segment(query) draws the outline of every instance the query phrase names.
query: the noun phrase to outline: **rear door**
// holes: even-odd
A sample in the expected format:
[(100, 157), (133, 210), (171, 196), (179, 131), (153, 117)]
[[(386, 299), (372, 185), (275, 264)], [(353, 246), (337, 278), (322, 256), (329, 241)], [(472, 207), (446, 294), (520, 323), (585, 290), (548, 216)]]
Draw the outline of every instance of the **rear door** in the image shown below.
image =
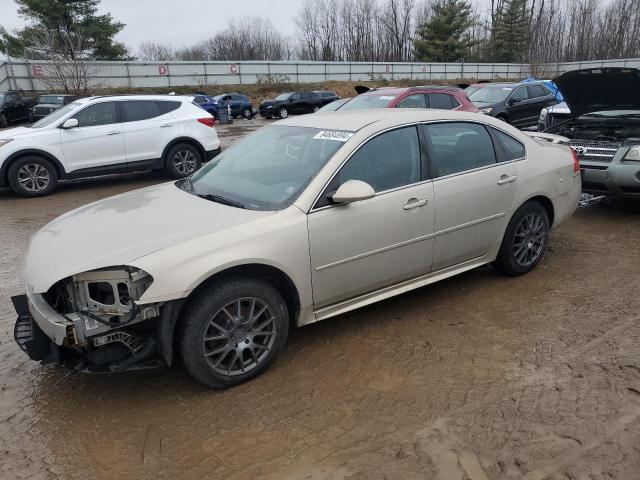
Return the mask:
[(512, 162), (499, 160), (492, 135), (483, 124), (469, 122), (444, 122), (427, 124), (423, 127), (428, 139), (429, 159), (433, 181), (435, 200), (436, 235), (434, 249), (433, 272), (483, 256), (497, 243), (509, 219), (507, 214), (511, 211), (518, 185), (515, 167)]
[(126, 162), (126, 157), (119, 111), (116, 101), (105, 101), (89, 105), (78, 112), (72, 118), (78, 120), (78, 126), (70, 129), (61, 129), (61, 145), (69, 172), (77, 170), (93, 168), (99, 169), (106, 166), (118, 165), (125, 166)]
[(180, 107), (180, 101), (133, 100), (119, 101), (122, 113), (124, 140), (127, 162), (131, 164), (147, 160), (160, 160), (165, 147), (173, 138), (177, 137), (178, 127), (176, 120), (170, 112)]

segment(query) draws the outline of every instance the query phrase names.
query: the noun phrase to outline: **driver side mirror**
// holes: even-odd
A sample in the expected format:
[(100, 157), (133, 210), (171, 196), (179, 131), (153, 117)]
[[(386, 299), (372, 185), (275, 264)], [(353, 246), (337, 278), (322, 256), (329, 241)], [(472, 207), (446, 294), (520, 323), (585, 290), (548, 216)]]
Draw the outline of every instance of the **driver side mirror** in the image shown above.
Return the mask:
[(511, 99), (510, 99), (508, 103), (510, 104), (508, 105), (512, 105), (518, 103), (522, 101), (521, 99), (513, 98)]
[(79, 124), (77, 119), (73, 118), (69, 119), (68, 119), (62, 124), (62, 128), (65, 129), (71, 129), (77, 127), (78, 127)]
[(340, 186), (336, 192), (331, 197), (334, 203), (341, 204), (346, 204), (368, 199), (375, 197), (375, 191), (371, 185), (359, 180), (348, 180)]

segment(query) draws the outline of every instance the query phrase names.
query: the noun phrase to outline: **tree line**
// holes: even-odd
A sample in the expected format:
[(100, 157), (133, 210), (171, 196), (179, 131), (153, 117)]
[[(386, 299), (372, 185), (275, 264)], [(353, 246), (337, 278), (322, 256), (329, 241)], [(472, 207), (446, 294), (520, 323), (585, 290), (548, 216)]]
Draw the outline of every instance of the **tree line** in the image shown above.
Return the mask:
[(640, 0), (491, 0), (476, 4), (471, 0), (303, 0), (294, 18), (295, 35), (285, 37), (268, 19), (256, 17), (238, 17), (210, 38), (187, 47), (178, 47), (148, 40), (132, 50), (116, 40), (116, 36), (125, 26), (110, 16), (97, 14), (99, 0), (16, 0), (20, 14), (29, 22), (23, 30), (9, 32), (0, 26), (0, 51), (13, 57), (79, 63), (94, 60), (138, 59), (152, 61), (189, 60), (304, 60), (385, 62), (394, 61), (455, 62), (513, 62), (537, 64), (555, 62), (640, 57)]

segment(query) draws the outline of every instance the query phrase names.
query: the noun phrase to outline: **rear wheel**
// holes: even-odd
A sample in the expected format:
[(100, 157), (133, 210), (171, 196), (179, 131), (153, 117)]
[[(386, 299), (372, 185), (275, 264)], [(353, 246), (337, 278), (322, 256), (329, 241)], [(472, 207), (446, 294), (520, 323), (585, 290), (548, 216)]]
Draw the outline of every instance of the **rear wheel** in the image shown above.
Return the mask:
[(314, 106), (313, 109), (313, 113), (315, 113), (321, 108), (318, 106)]
[(246, 381), (266, 371), (279, 355), (287, 339), (289, 323), (287, 307), (279, 292), (270, 284), (259, 280), (238, 278), (222, 282), (200, 293), (190, 304), (185, 313), (181, 339), (181, 353), (186, 368), (193, 378), (213, 388), (226, 388)]
[(55, 190), (58, 177), (57, 171), (54, 165), (49, 161), (41, 157), (33, 156), (27, 156), (19, 159), (12, 163), (8, 171), (8, 181), (12, 190), (19, 195), (26, 197), (34, 197), (47, 195)]
[(496, 116), (497, 119), (502, 121), (506, 123), (509, 123), (507, 117), (504, 115), (500, 115)]
[(173, 178), (183, 178), (190, 175), (199, 169), (202, 163), (202, 156), (199, 150), (191, 144), (181, 143), (172, 147), (167, 154), (165, 161), (165, 168), (169, 176)]
[(246, 119), (250, 119), (252, 115), (252, 110), (248, 108), (244, 108), (242, 112), (242, 116)]
[(549, 217), (544, 207), (536, 201), (529, 201), (520, 207), (513, 216), (506, 230), (495, 265), (502, 273), (512, 276), (520, 275), (533, 270), (543, 257), (547, 247), (550, 226)]

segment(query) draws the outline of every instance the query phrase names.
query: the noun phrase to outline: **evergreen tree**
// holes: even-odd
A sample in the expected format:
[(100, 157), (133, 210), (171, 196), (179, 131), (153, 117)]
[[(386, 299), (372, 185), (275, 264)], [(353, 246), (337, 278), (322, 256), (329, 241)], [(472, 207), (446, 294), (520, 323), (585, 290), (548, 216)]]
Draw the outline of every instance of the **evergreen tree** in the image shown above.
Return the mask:
[(64, 58), (74, 61), (81, 59), (104, 60), (116, 60), (128, 57), (126, 47), (114, 39), (115, 35), (124, 28), (124, 24), (114, 21), (110, 14), (97, 15), (97, 7), (100, 0), (16, 0), (19, 14), (28, 20), (28, 26), (12, 35), (0, 27), (0, 51), (13, 56), (25, 56), (36, 59)]
[(435, 62), (453, 62), (463, 60), (468, 56), (471, 48), (475, 43), (470, 39), (469, 29), (473, 24), (471, 5), (468, 0), (436, 0), (431, 7), (431, 13), (427, 19), (417, 27), (414, 42), (415, 57), (420, 61)]
[(495, 22), (493, 26), (492, 37), (493, 60), (499, 62), (519, 62), (524, 60), (528, 49), (530, 33), (530, 17), (527, 5), (527, 0), (505, 0), (502, 9), (497, 12)]

